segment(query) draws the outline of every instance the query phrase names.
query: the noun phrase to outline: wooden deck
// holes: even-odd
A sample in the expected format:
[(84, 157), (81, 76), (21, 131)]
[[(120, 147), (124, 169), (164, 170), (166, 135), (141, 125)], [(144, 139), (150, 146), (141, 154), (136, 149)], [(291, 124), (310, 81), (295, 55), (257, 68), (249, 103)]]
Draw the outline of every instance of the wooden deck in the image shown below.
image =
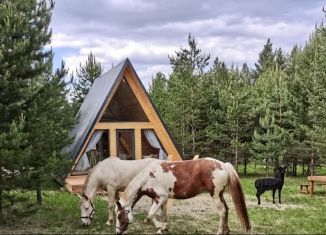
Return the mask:
[(68, 176), (65, 180), (65, 188), (70, 192), (74, 193), (78, 193), (82, 192), (83, 186), (85, 182), (87, 175), (80, 175), (78, 176)]

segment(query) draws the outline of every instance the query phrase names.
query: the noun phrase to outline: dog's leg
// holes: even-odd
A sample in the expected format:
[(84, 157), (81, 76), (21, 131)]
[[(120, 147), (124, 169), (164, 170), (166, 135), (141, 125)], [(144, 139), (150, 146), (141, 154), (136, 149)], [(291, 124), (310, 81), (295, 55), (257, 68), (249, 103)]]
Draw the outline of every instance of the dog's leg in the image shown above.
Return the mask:
[(282, 188), (279, 188), (278, 190), (279, 204), (281, 204), (281, 192)]
[(257, 189), (256, 198), (257, 196), (258, 201), (258, 205), (260, 205), (261, 204), (260, 199), (260, 195), (262, 194), (260, 190)]
[(276, 189), (272, 189), (272, 194), (273, 204), (275, 204), (275, 195)]

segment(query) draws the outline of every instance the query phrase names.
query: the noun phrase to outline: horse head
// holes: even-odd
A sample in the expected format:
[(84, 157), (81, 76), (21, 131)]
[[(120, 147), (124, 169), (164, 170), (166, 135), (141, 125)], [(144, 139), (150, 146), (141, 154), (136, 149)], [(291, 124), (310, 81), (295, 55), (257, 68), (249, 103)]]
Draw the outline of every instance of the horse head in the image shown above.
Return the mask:
[(81, 221), (84, 226), (89, 226), (91, 222), (94, 212), (95, 214), (95, 209), (94, 205), (89, 197), (83, 193), (82, 195), (77, 194), (80, 199), (80, 201)]
[(128, 226), (131, 223), (133, 219), (131, 208), (131, 206), (122, 206), (119, 200), (118, 202), (117, 200), (116, 205), (115, 211), (116, 215), (116, 234), (123, 234), (127, 232)]

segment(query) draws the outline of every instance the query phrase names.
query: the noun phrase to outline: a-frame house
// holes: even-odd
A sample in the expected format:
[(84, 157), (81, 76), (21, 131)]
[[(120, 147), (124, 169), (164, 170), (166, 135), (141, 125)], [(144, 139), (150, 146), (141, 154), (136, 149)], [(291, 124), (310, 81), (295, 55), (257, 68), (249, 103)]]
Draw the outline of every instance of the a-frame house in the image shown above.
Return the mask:
[(141, 82), (128, 58), (95, 80), (79, 110), (76, 124), (72, 132), (74, 139), (73, 143), (69, 148), (74, 163), (69, 174), (65, 180), (65, 187), (72, 192), (79, 192), (82, 188), (88, 172), (95, 164), (107, 157), (116, 157), (129, 160), (139, 159), (151, 157), (166, 159), (168, 155), (171, 160), (182, 160), (181, 156), (160, 116), (156, 110), (146, 90)]

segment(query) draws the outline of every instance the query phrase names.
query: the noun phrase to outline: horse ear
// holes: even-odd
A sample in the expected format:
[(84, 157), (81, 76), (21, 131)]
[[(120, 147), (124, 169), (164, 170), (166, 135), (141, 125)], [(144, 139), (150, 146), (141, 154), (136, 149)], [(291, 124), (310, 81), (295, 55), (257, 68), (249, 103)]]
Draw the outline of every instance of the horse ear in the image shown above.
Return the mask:
[(77, 194), (77, 195), (80, 199), (84, 197), (78, 193)]
[(124, 199), (124, 195), (123, 192), (119, 191), (118, 195), (119, 193), (119, 198), (122, 199)]

